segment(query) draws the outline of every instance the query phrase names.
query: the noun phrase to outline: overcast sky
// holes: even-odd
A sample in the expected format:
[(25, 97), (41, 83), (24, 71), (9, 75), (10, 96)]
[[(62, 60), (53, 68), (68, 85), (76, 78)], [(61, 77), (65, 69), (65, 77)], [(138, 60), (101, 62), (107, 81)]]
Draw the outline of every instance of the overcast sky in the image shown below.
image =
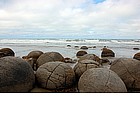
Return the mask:
[(0, 38), (43, 38), (56, 38), (54, 37), (63, 38), (132, 38), (136, 39), (140, 38), (140, 0), (0, 0)]

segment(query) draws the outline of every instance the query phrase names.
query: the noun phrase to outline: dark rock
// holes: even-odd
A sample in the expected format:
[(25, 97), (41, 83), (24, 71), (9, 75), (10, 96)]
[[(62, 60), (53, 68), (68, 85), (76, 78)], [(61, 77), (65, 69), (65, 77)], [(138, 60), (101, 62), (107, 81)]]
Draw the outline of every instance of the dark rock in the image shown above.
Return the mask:
[(0, 59), (1, 57), (10, 56), (15, 56), (15, 53), (12, 49), (8, 48), (3, 48), (1, 49), (0, 50)]
[(136, 50), (140, 50), (140, 48), (135, 47), (132, 49)]
[(136, 53), (133, 57), (133, 59), (135, 59), (140, 60), (140, 52)]
[(75, 48), (79, 48), (79, 46), (74, 46)]
[(104, 58), (100, 60), (103, 62), (101, 63), (110, 63), (110, 61), (108, 59)]
[(67, 47), (71, 47), (71, 45), (67, 45)]
[(83, 46), (79, 49), (88, 49), (88, 47), (87, 46)]
[(30, 65), (25, 61), (21, 58), (20, 58), (9, 56), (1, 58), (0, 59), (0, 92), (27, 92), (31, 90), (32, 89), (35, 82), (35, 79), (34, 72)]
[(85, 51), (78, 51), (76, 55), (78, 57), (82, 56), (88, 53)]
[(107, 48), (104, 47), (101, 54), (101, 57), (115, 57), (115, 53), (111, 50)]

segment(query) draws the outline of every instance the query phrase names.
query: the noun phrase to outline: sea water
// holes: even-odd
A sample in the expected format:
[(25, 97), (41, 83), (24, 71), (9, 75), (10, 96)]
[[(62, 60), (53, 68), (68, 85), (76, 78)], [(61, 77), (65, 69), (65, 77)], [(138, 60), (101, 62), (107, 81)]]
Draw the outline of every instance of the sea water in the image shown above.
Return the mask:
[(64, 57), (76, 58), (76, 54), (80, 49), (81, 51), (80, 47), (85, 46), (89, 47), (88, 48), (87, 53), (94, 54), (98, 55), (97, 56), (101, 57), (102, 48), (105, 46), (110, 49), (114, 51), (115, 53), (116, 58), (124, 57), (125, 58), (133, 58), (134, 54), (138, 52), (140, 52), (140, 50), (135, 50), (132, 48), (140, 48), (140, 40), (130, 39), (87, 39), (0, 39), (0, 48), (10, 48), (15, 51), (16, 56), (20, 57), (25, 56), (31, 51), (38, 50), (45, 52), (57, 52), (61, 53)]

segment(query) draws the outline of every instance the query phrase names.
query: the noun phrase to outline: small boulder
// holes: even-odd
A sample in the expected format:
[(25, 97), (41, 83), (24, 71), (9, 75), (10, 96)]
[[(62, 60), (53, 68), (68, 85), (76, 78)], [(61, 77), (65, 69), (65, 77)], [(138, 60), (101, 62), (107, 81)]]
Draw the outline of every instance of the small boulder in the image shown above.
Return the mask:
[(118, 92), (127, 92), (127, 90), (124, 83), (121, 79), (116, 73), (111, 70), (104, 68), (91, 68), (93, 69), (89, 69), (82, 74), (79, 80), (78, 84), (78, 88), (79, 92), (90, 92), (95, 93), (95, 92), (99, 93), (103, 93), (107, 92), (111, 93)]
[(60, 53), (56, 52), (48, 52), (44, 53), (38, 58), (36, 63), (37, 67), (37, 68), (45, 63), (49, 62), (58, 61), (65, 62), (65, 59), (64, 58)]
[(1, 49), (0, 50), (0, 59), (1, 57), (10, 56), (15, 56), (15, 53), (12, 49), (8, 48), (3, 48)]
[(140, 48), (136, 47), (134, 47), (133, 50), (140, 50)]
[(9, 56), (5, 57), (0, 58), (0, 92), (28, 92), (32, 89), (35, 82), (35, 77), (34, 72), (30, 65), (25, 61), (21, 58)]
[(102, 57), (115, 57), (115, 53), (111, 50), (105, 47), (102, 49), (101, 56)]
[(38, 50), (34, 51), (32, 51), (26, 56), (29, 58), (33, 58), (35, 62), (36, 62), (36, 61), (39, 57), (39, 56), (43, 54), (43, 52)]
[(124, 82), (128, 90), (133, 91), (140, 90), (140, 61), (135, 59), (129, 58), (120, 58), (118, 59), (113, 61), (110, 67), (110, 69), (117, 73)]
[(67, 45), (68, 48), (71, 48), (71, 45)]
[(133, 59), (135, 59), (140, 60), (140, 52), (136, 53), (133, 57)]
[(75, 48), (79, 48), (79, 46), (74, 46)]
[(59, 61), (55, 62), (49, 62), (42, 65), (37, 69), (36, 73), (36, 77), (39, 88), (40, 87), (48, 89), (56, 89), (54, 90), (60, 89), (64, 89), (70, 87), (72, 87), (74, 85), (75, 81), (75, 74), (72, 68), (67, 64), (63, 62), (58, 62)]
[(77, 57), (80, 57), (88, 53), (85, 51), (78, 51), (76, 54)]
[(79, 49), (88, 49), (88, 47), (87, 46), (83, 46)]

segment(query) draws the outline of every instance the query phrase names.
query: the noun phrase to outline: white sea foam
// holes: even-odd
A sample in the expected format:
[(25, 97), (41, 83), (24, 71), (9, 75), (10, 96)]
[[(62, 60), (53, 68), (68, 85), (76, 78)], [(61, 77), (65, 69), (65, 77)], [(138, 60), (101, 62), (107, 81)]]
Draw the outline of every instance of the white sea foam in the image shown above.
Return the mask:
[[(116, 57), (126, 57), (130, 58), (137, 52), (139, 52), (139, 50), (133, 50), (134, 47), (140, 48), (140, 40), (132, 40), (110, 39), (0, 39), (0, 48), (3, 48), (8, 47), (14, 50), (17, 56), (20, 56), (27, 55), (30, 51), (35, 50), (41, 50), (44, 52), (52, 51), (56, 51), (61, 53), (66, 57), (70, 57), (75, 58), (76, 56), (77, 51), (79, 51), (81, 46), (83, 46), (84, 45), (89, 47), (90, 48), (86, 51), (89, 53), (93, 53), (99, 56), (101, 55), (101, 49), (105, 46), (106, 46), (111, 49), (116, 53)], [(78, 48), (74, 47), (76, 46), (80, 46)], [(68, 45), (72, 46), (70, 47), (66, 46)], [(93, 48), (93, 46), (96, 46), (96, 48)]]

